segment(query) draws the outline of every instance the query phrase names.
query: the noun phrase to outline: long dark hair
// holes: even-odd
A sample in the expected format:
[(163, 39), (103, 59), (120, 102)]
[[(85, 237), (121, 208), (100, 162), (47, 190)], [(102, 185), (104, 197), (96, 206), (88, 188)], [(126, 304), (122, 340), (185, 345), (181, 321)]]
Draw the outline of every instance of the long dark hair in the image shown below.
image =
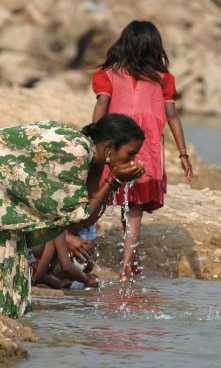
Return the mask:
[(103, 69), (108, 69), (112, 68), (114, 70), (125, 69), (135, 80), (150, 80), (162, 84), (162, 81), (159, 72), (163, 73), (168, 72), (169, 60), (165, 50), (164, 50), (161, 36), (157, 28), (152, 22), (135, 20), (129, 23), (123, 30), (119, 38), (111, 47), (108, 51), (105, 62), (99, 66)]
[(138, 126), (134, 120), (127, 116), (122, 114), (108, 114), (100, 119), (97, 123), (93, 123), (86, 126), (82, 129), (82, 133), (87, 136), (91, 137), (91, 138), (95, 144), (99, 143), (106, 140), (111, 140), (113, 145), (117, 149), (121, 147), (121, 146), (130, 142), (134, 140), (144, 141), (145, 136), (143, 130)]

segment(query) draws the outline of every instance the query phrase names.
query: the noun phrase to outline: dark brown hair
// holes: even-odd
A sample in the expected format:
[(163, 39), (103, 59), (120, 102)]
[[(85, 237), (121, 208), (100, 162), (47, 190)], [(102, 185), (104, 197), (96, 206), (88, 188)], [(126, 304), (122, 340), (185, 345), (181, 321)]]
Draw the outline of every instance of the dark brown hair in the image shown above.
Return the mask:
[(128, 143), (134, 140), (144, 141), (145, 136), (143, 131), (136, 123), (133, 119), (125, 115), (121, 114), (108, 114), (100, 119), (97, 123), (93, 123), (86, 126), (82, 129), (82, 133), (88, 136), (92, 139), (95, 144), (107, 140), (111, 140), (114, 147), (118, 149), (123, 145)]
[(103, 70), (112, 68), (114, 70), (125, 69), (135, 80), (150, 80), (162, 84), (162, 81), (159, 72), (165, 73), (168, 72), (169, 59), (163, 47), (161, 36), (157, 28), (152, 22), (135, 20), (135, 21), (130, 22), (122, 32), (119, 38), (111, 47), (108, 51), (105, 62), (100, 66)]

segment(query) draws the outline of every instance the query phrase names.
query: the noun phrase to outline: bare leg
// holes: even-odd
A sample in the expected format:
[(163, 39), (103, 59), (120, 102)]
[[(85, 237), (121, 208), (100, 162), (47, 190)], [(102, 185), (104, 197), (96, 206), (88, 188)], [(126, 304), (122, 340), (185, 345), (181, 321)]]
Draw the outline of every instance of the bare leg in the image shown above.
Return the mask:
[(47, 273), (42, 277), (41, 282), (52, 288), (57, 289), (69, 288), (72, 282), (66, 279), (62, 280), (58, 278), (58, 277), (51, 273)]
[[(49, 266), (50, 265), (54, 263), (57, 263), (57, 257), (56, 253), (55, 244), (51, 241), (41, 246), (37, 246), (32, 248), (33, 253), (36, 257), (41, 258), (39, 262), (37, 270), (33, 278), (33, 284), (39, 283), (43, 283), (52, 288), (57, 289), (69, 288), (71, 284), (71, 281), (66, 279), (60, 279), (53, 274), (54, 273), (48, 272)], [(53, 269), (53, 264), (52, 267)]]
[[(133, 261), (136, 251), (136, 247), (138, 246), (140, 238), (140, 231), (141, 223), (143, 212), (141, 207), (139, 206), (135, 206), (131, 207), (127, 215), (128, 218), (127, 227), (123, 227), (125, 228), (124, 252), (123, 264), (122, 275), (122, 279), (128, 280), (132, 275), (132, 271)], [(125, 224), (122, 225), (125, 226)]]
[(44, 277), (48, 272), (50, 264), (52, 261), (55, 255), (56, 249), (53, 241), (50, 241), (46, 243), (44, 247), (43, 252), (41, 252), (41, 257), (38, 266), (37, 270), (33, 278), (33, 281), (36, 282), (43, 282), (43, 279)]

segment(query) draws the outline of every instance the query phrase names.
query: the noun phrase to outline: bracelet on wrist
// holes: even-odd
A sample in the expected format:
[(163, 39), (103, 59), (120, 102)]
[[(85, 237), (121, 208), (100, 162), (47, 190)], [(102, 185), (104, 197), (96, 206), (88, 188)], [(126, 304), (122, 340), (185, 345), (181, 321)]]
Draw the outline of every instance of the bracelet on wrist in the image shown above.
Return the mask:
[(122, 181), (116, 177), (112, 177), (112, 181), (113, 180), (120, 185), (122, 185)]
[(189, 158), (189, 155), (186, 153), (181, 153), (179, 156), (179, 158)]
[(117, 190), (122, 184), (122, 182), (117, 178), (113, 176), (109, 177), (106, 180), (106, 182), (114, 189), (112, 190)]

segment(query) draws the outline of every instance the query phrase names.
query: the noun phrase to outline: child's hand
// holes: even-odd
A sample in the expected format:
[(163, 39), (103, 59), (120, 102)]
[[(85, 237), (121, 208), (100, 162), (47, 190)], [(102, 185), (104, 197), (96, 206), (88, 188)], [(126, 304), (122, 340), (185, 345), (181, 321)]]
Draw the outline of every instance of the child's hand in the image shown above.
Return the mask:
[(193, 176), (193, 173), (192, 166), (188, 157), (189, 156), (183, 156), (179, 159), (181, 159), (181, 165), (184, 171), (186, 177), (188, 181), (192, 181), (191, 180)]
[(88, 274), (87, 277), (87, 281), (86, 286), (88, 287), (97, 288), (99, 284), (99, 280), (97, 276), (94, 274)]
[(67, 246), (69, 250), (72, 255), (81, 259), (81, 256), (85, 257), (88, 260), (90, 260), (90, 252), (92, 252), (92, 248), (93, 246), (92, 242), (84, 240), (77, 236), (67, 231), (65, 233), (65, 241)]

